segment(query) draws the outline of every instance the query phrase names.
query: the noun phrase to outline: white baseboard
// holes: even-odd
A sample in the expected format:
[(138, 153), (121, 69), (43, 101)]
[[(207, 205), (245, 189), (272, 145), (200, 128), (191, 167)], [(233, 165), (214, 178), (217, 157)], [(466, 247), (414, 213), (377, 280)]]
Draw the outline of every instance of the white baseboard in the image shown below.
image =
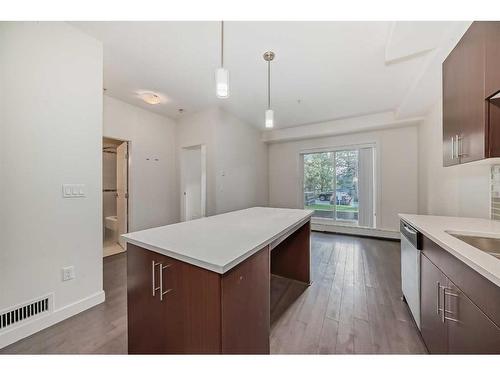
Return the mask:
[(42, 316), (40, 318), (29, 321), (24, 324), (14, 327), (0, 335), (0, 348), (5, 347), (19, 340), (24, 338), (66, 319), (105, 301), (105, 295), (104, 291), (101, 291), (54, 311), (50, 314)]
[(364, 236), (384, 238), (393, 239), (400, 239), (400, 232), (398, 231), (379, 229), (362, 227), (358, 227), (345, 225), (338, 225), (319, 223), (311, 223), (311, 230), (316, 231), (346, 234)]

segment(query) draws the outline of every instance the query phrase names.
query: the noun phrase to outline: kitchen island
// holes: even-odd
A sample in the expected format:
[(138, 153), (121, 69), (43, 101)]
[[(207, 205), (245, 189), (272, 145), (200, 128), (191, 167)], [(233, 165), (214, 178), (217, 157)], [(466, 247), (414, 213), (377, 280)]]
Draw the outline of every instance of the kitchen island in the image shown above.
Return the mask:
[(245, 354), (269, 354), (270, 308), (270, 273), (310, 284), (310, 219), (313, 211), (308, 210), (255, 207), (252, 208), (127, 234), (123, 236), (127, 243), (128, 256), (127, 265), (128, 352), (132, 354), (196, 354), (200, 353)]

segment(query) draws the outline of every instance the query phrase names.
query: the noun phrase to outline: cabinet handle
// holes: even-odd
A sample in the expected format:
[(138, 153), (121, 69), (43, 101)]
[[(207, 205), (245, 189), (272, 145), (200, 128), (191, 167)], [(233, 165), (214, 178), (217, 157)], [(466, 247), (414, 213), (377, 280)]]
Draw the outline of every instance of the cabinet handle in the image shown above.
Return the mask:
[(445, 323), (445, 315), (446, 315), (445, 311), (446, 307), (445, 298), (445, 291), (446, 287), (441, 286), (441, 290), (443, 291), (443, 300), (442, 317), (442, 323)]
[[(445, 316), (446, 312), (452, 313), (451, 311), (447, 311), (445, 307), (445, 294), (446, 286), (441, 285), (439, 281), (437, 283), (437, 315), (441, 317), (442, 324), (443, 323), (445, 323)], [(442, 291), (443, 295), (442, 299), (439, 297)], [(440, 306), (441, 304), (440, 305), (441, 299), (443, 302), (443, 307)]]
[(462, 135), (458, 135), (456, 136), (457, 138), (456, 142), (457, 146), (457, 157), (463, 157), (468, 155), (464, 153), (463, 152), (463, 142), (464, 138)]
[(162, 265), (164, 264), (160, 264), (160, 288), (159, 286), (160, 292), (160, 301), (163, 301), (163, 296), (171, 291), (173, 289), (168, 289), (165, 291), (163, 291), (163, 270), (171, 266), (172, 265), (168, 264), (165, 266)]
[(440, 305), (440, 290), (441, 292), (440, 282), (437, 282), (437, 308), (436, 312), (439, 317), (440, 315), (440, 310), (441, 312)]
[(451, 137), (451, 158), (452, 160), (455, 159), (455, 136)]
[(158, 291), (160, 288), (161, 287), (156, 287), (155, 282), (155, 267), (159, 265), (160, 265), (160, 263), (156, 263), (153, 259), (152, 264), (152, 296), (154, 297), (157, 289)]
[(450, 310), (446, 310), (446, 296), (459, 297), (459, 294), (450, 292), (450, 288), (449, 288), (443, 288), (444, 307), (443, 312), (444, 320), (450, 321), (458, 323), (461, 321), (458, 319), (452, 318), (446, 315), (447, 312), (456, 316), (457, 314)]

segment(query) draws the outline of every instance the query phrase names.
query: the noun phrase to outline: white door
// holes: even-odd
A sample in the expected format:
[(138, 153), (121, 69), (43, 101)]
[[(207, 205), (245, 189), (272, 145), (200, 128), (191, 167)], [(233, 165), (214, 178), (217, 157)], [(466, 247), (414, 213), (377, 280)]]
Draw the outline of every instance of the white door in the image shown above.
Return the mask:
[(186, 221), (200, 218), (205, 216), (206, 176), (205, 149), (205, 145), (191, 147), (182, 149), (181, 166), (181, 220)]
[(116, 178), (117, 186), (117, 211), (118, 233), (120, 246), (125, 249), (125, 242), (121, 237), (122, 234), (127, 233), (128, 229), (127, 224), (128, 200), (128, 146), (127, 142), (124, 142), (117, 147), (117, 174)]

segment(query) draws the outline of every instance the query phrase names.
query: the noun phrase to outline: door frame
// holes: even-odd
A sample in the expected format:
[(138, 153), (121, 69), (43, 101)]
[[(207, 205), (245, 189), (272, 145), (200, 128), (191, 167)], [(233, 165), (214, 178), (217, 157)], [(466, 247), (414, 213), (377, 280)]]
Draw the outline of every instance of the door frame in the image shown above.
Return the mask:
[[(102, 135), (102, 140), (107, 139), (122, 142), (127, 142), (127, 159), (126, 163), (127, 167), (127, 172), (126, 187), (127, 195), (126, 199), (127, 199), (126, 225), (127, 233), (130, 229), (131, 218), (130, 220), (131, 212), (131, 203), (132, 199), (131, 188), (131, 157), (130, 158), (131, 152), (131, 141), (119, 138)], [(101, 192), (102, 190), (102, 180), (101, 182)], [(101, 212), (104, 209), (102, 208)]]
[(200, 201), (201, 209), (201, 217), (206, 217), (207, 191), (207, 181), (206, 183), (207, 175), (207, 157), (206, 144), (193, 144), (195, 145), (183, 146), (180, 149), (180, 187), (179, 191), (180, 195), (180, 217), (181, 221), (186, 221), (185, 212), (184, 178), (183, 163), (184, 152), (188, 150), (194, 150), (198, 149), (200, 150), (201, 184), (201, 203)]
[[(378, 228), (379, 219), (378, 214), (380, 211), (381, 193), (380, 184), (380, 163), (379, 140), (367, 141), (369, 142), (337, 145), (318, 147), (300, 149), (297, 154), (298, 188), (297, 203), (297, 207), (304, 208), (304, 155), (314, 153), (358, 150), (364, 148), (374, 148), (373, 171), (373, 208), (374, 220), (372, 229)], [(321, 224), (331, 226), (349, 227), (358, 228), (365, 228), (358, 225), (333, 219), (313, 217), (310, 222), (313, 224)]]

